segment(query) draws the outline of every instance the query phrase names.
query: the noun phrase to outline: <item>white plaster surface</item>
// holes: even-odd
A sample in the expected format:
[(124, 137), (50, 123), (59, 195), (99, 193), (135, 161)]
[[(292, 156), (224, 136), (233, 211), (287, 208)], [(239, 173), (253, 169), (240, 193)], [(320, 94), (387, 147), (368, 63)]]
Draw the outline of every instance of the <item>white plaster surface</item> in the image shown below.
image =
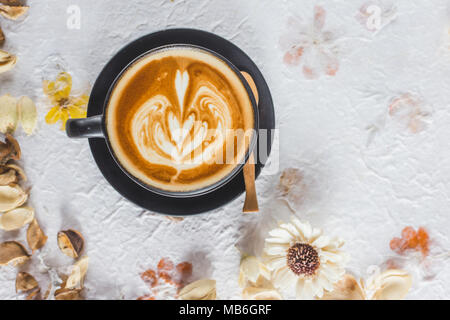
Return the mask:
[[(56, 62), (71, 73), (80, 88), (93, 83), (106, 62), (129, 41), (157, 30), (176, 27), (191, 27), (214, 32), (240, 46), (259, 66), (271, 89), (280, 133), (280, 171), (289, 167), (299, 168), (304, 178), (297, 188), (303, 196), (288, 195), (290, 206), (297, 216), (330, 234), (345, 239), (344, 249), (351, 257), (347, 270), (365, 278), (372, 265), (381, 267), (391, 258), (413, 274), (414, 283), (408, 299), (450, 299), (449, 237), (450, 223), (450, 17), (448, 0), (394, 1), (337, 0), (331, 1), (294, 0), (288, 1), (251, 0), (155, 0), (101, 1), (79, 0), (29, 0), (30, 11), (23, 21), (0, 20), (7, 39), (3, 49), (18, 54), (19, 62), (13, 71), (0, 75), (0, 94), (27, 95), (39, 102), (39, 127), (34, 136), (16, 133), (23, 150), (22, 162), (32, 186), (30, 202), (49, 240), (42, 252), (36, 254), (24, 268), (37, 277), (45, 291), (48, 275), (39, 258), (52, 268), (62, 271), (73, 263), (57, 249), (56, 234), (61, 229), (73, 228), (82, 232), (86, 241), (86, 253), (91, 259), (84, 292), (88, 299), (134, 299), (149, 292), (139, 275), (143, 270), (155, 267), (161, 257), (170, 257), (174, 262), (191, 261), (194, 266), (193, 280), (208, 277), (217, 280), (218, 297), (223, 299), (240, 298), (238, 279), (240, 254), (235, 246), (258, 253), (263, 243), (264, 232), (276, 221), (291, 213), (275, 194), (280, 174), (261, 176), (257, 183), (261, 214), (242, 215), (243, 196), (224, 207), (209, 213), (174, 222), (138, 207), (124, 199), (107, 183), (94, 163), (86, 140), (69, 140), (57, 125), (45, 125), (44, 117), (49, 108), (43, 103), (42, 80), (53, 76)], [(297, 41), (299, 29), (312, 25), (314, 6), (317, 2), (328, 12), (323, 30), (335, 35), (331, 50), (340, 63), (336, 76), (323, 75), (310, 81), (302, 72), (302, 66), (287, 65), (282, 61), (286, 50), (282, 41)], [(423, 261), (411, 254), (401, 258), (390, 250), (389, 241), (408, 225), (427, 228), (432, 240), (430, 257)], [(381, 29), (373, 33), (357, 16), (361, 7), (367, 3), (377, 5), (383, 9)], [(0, 267), (0, 299), (23, 299), (23, 295), (16, 295), (14, 285), (17, 269), (12, 267)], [(409, 93), (418, 101), (420, 112), (389, 115), (390, 101)], [(81, 11), (81, 30), (66, 28), (69, 5), (77, 5)], [(25, 229), (18, 232), (0, 232), (0, 241), (20, 239), (25, 244)], [(420, 132), (413, 132), (408, 126), (411, 113), (420, 124)], [(296, 27), (288, 27), (287, 20), (295, 15)], [(305, 59), (314, 59), (311, 52), (305, 52)]]

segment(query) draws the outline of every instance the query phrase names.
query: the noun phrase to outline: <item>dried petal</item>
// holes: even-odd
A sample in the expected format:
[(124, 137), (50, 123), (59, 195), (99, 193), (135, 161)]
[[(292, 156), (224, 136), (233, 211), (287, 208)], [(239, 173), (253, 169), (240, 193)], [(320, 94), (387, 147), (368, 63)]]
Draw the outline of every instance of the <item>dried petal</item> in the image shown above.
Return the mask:
[(78, 258), (82, 251), (84, 246), (84, 239), (82, 235), (78, 231), (70, 229), (71, 230), (60, 231), (57, 237), (58, 241), (58, 245), (62, 252), (68, 256), (74, 258)]
[(65, 288), (70, 289), (81, 289), (83, 288), (84, 280), (85, 277), (88, 269), (88, 264), (89, 260), (88, 256), (84, 256), (76, 262), (73, 266), (72, 271), (70, 275), (67, 280)]
[(6, 164), (5, 167), (10, 169), (14, 170), (18, 179), (23, 181), (27, 181), (27, 177), (23, 169), (17, 165), (13, 164)]
[(25, 203), (28, 197), (28, 195), (20, 186), (16, 185), (9, 185), (5, 186), (0, 186), (0, 212), (7, 212), (14, 209), (19, 207)]
[(27, 240), (28, 244), (32, 251), (33, 252), (41, 248), (46, 244), (47, 238), (40, 227), (36, 219), (34, 219), (30, 224), (27, 231)]
[(34, 209), (30, 207), (21, 207), (12, 210), (0, 216), (0, 228), (4, 230), (9, 231), (16, 230), (21, 228), (32, 221), (33, 221), (34, 217)]
[(80, 290), (72, 289), (67, 289), (63, 288), (61, 289), (56, 290), (54, 296), (55, 296), (55, 300), (80, 300), (81, 298), (80, 294)]
[(3, 4), (11, 6), (22, 6), (22, 0), (0, 0), (0, 3)]
[(245, 300), (282, 300), (282, 298), (278, 291), (273, 289), (262, 288), (250, 287), (245, 287), (242, 293), (242, 298)]
[(28, 273), (26, 272), (20, 272), (17, 274), (16, 281), (16, 292), (23, 291), (28, 291), (38, 287), (38, 283), (34, 277)]
[(356, 280), (352, 275), (346, 274), (343, 279), (338, 282), (334, 285), (333, 291), (329, 292), (325, 292), (321, 300), (365, 300), (366, 298), (364, 291)]
[(68, 105), (67, 108), (70, 118), (76, 119), (77, 118), (82, 118), (86, 117), (87, 111), (85, 107), (83, 107), (72, 105)]
[(16, 65), (17, 61), (17, 57), (5, 51), (1, 50), (0, 51), (0, 73), (6, 72), (10, 70)]
[(184, 220), (184, 218), (183, 217), (171, 216), (164, 216), (169, 220), (175, 222), (180, 222)]
[(3, 95), (0, 99), (0, 132), (5, 133), (9, 133), (14, 132), (17, 126), (18, 120), (17, 100), (13, 97), (9, 95)]
[(19, 117), (22, 127), (26, 134), (31, 135), (36, 128), (37, 120), (37, 111), (36, 106), (32, 100), (28, 97), (24, 96), (25, 97), (20, 98), (18, 102), (18, 109)]
[(181, 290), (179, 294), (179, 298), (183, 300), (212, 300), (216, 299), (216, 280), (202, 279), (204, 280), (199, 280), (192, 283), (186, 286)]
[(21, 156), (21, 150), (19, 145), (16, 139), (9, 134), (6, 134), (5, 142), (4, 143), (0, 141), (0, 164), (4, 164), (10, 160), (19, 160)]
[(270, 272), (264, 264), (259, 261), (256, 257), (252, 256), (248, 256), (241, 259), (240, 269), (240, 273), (238, 282), (240, 287), (243, 288), (248, 286), (259, 287), (272, 287), (270, 283)]
[(8, 170), (3, 171), (5, 172), (0, 173), (0, 185), (3, 186), (12, 184), (16, 184), (18, 180), (18, 178), (15, 170), (10, 169)]
[(23, 245), (15, 241), (8, 241), (0, 244), (0, 265), (2, 266), (10, 264), (16, 266), (22, 264), (29, 259), (30, 256), (26, 250)]
[(369, 289), (375, 289), (375, 292), (372, 298), (375, 300), (401, 300), (405, 298), (410, 289), (412, 285), (412, 278), (406, 271), (395, 269), (391, 269), (382, 273), (369, 281), (368, 286)]
[(52, 102), (59, 105), (63, 101), (68, 101), (69, 97), (72, 87), (72, 78), (70, 74), (66, 72), (62, 72), (58, 74), (58, 75), (55, 81), (51, 81), (45, 80), (43, 83), (43, 90), (45, 94), (49, 97)]
[(26, 300), (33, 300), (37, 299), (37, 298), (40, 293), (40, 288), (37, 288), (39, 289), (33, 291), (29, 294), (27, 295)]
[(12, 20), (16, 20), (27, 12), (29, 8), (28, 6), (16, 6), (4, 5), (0, 5), (0, 14), (5, 17)]
[(0, 45), (1, 45), (3, 44), (5, 40), (5, 36), (0, 26)]

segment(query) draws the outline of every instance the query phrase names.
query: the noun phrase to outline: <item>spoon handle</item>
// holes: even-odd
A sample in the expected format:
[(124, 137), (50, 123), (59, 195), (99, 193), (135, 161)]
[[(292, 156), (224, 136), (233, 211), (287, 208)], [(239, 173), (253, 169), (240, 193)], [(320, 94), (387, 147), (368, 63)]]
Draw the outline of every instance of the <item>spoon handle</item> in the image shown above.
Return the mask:
[[(259, 210), (257, 197), (255, 185), (255, 161), (254, 152), (252, 152), (243, 168), (244, 180), (245, 181), (246, 195), (243, 210), (244, 213), (249, 213), (258, 212)], [(242, 74), (248, 83), (256, 100), (257, 106), (259, 102), (259, 97), (257, 89), (253, 79), (249, 73), (242, 71)]]

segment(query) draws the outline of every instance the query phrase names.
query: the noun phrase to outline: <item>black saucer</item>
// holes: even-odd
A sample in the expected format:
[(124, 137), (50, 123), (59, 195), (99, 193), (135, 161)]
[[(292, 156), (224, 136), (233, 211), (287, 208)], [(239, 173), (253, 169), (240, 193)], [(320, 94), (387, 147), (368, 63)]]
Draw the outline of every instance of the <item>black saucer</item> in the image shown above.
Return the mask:
[[(171, 29), (146, 35), (132, 42), (122, 49), (109, 61), (100, 74), (93, 87), (88, 107), (88, 116), (102, 114), (105, 97), (116, 76), (135, 58), (152, 49), (169, 44), (191, 44), (201, 46), (212, 50), (220, 54), (229, 60), (240, 70), (248, 72), (253, 78), (258, 89), (259, 97), (259, 128), (271, 130), (275, 128), (275, 121), (273, 104), (269, 89), (261, 73), (255, 64), (245, 53), (232, 43), (214, 34), (202, 31), (190, 29)], [(123, 196), (134, 203), (148, 210), (169, 215), (177, 215), (181, 216), (197, 214), (218, 208), (233, 200), (245, 191), (244, 179), (242, 171), (228, 183), (220, 188), (208, 194), (190, 198), (176, 198), (161, 196), (145, 189), (134, 182), (118, 167), (113, 159), (103, 138), (90, 138), (89, 142), (92, 153), (97, 164), (107, 181)], [(263, 165), (259, 160), (255, 168), (257, 177), (260, 173)], [(273, 136), (269, 136), (267, 140), (267, 149), (270, 154)]]

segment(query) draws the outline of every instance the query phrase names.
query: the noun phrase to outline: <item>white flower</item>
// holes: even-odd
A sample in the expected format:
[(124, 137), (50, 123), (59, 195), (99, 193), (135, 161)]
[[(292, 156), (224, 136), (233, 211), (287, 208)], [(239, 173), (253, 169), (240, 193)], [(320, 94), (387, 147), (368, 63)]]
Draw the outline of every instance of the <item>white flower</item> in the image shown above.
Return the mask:
[(270, 237), (266, 239), (264, 253), (267, 267), (273, 272), (272, 277), (274, 285), (279, 288), (291, 290), (295, 290), (297, 299), (311, 299), (315, 297), (322, 297), (325, 290), (329, 291), (333, 290), (333, 284), (339, 281), (345, 273), (345, 264), (347, 260), (347, 255), (340, 250), (344, 242), (339, 239), (333, 239), (323, 235), (320, 229), (312, 228), (309, 223), (301, 223), (298, 219), (294, 218), (290, 223), (281, 224), (279, 227), (269, 232)]

